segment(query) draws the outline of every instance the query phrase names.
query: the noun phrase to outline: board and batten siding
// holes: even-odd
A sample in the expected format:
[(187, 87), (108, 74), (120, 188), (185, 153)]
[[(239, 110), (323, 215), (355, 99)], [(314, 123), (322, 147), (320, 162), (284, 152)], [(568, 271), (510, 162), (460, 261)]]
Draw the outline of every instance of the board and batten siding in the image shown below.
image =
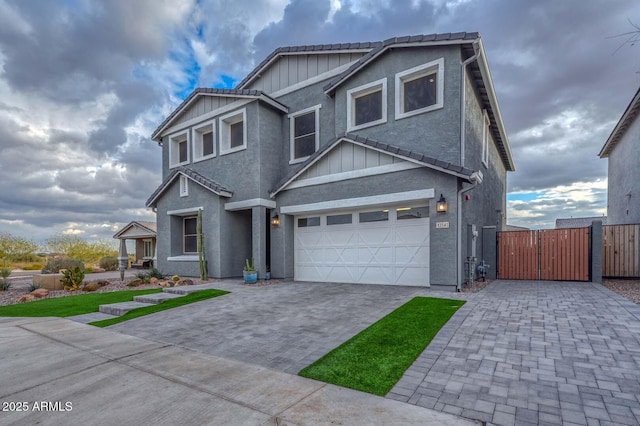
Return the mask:
[(209, 112), (223, 107), (234, 102), (238, 101), (238, 98), (221, 96), (211, 96), (203, 94), (185, 111), (178, 116), (173, 123), (174, 125), (179, 124)]
[(318, 54), (298, 55), (285, 55), (281, 57), (261, 74), (247, 89), (261, 90), (266, 93), (272, 93), (308, 79), (312, 78), (343, 65), (353, 62), (362, 57), (364, 53), (360, 52), (354, 52), (352, 53)]
[(342, 142), (334, 148), (325, 156), (300, 175), (299, 179), (307, 179), (327, 175), (358, 170), (392, 164), (405, 161), (398, 158), (350, 143)]

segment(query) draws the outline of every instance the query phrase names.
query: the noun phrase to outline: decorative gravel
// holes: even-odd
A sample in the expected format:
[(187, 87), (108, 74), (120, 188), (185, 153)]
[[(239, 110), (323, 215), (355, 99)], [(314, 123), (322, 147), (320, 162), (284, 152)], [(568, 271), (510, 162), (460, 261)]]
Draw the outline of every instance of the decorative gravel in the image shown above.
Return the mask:
[(640, 279), (603, 279), (602, 285), (619, 294), (627, 298), (633, 302), (640, 305)]
[[(125, 285), (137, 277), (130, 277), (122, 281), (118, 279), (100, 280), (84, 281), (85, 284), (98, 281), (109, 281), (110, 284), (102, 287), (92, 293), (97, 293), (128, 290), (141, 290), (146, 289), (161, 288), (160, 284), (143, 284), (138, 286), (132, 287)], [(18, 298), (29, 293), (29, 287), (30, 283), (21, 283), (14, 285), (9, 291), (0, 291), (0, 306), (15, 304)], [(54, 298), (72, 296), (91, 293), (81, 290), (74, 291), (58, 290), (56, 291), (50, 291), (47, 298)], [(195, 285), (204, 283), (201, 279), (192, 277), (181, 277), (188, 278), (193, 281)], [(208, 283), (213, 280), (207, 280)]]

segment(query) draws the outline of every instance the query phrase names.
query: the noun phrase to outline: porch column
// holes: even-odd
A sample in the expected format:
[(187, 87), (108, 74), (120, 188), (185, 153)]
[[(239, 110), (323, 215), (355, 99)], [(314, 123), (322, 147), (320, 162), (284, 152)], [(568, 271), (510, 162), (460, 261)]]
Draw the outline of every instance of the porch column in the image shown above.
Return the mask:
[(124, 272), (126, 269), (128, 265), (128, 257), (126, 245), (126, 239), (120, 239), (120, 246), (118, 260), (121, 280), (124, 280)]
[(259, 278), (264, 278), (266, 270), (266, 224), (267, 216), (266, 207), (260, 206), (252, 207), (252, 259), (259, 274)]

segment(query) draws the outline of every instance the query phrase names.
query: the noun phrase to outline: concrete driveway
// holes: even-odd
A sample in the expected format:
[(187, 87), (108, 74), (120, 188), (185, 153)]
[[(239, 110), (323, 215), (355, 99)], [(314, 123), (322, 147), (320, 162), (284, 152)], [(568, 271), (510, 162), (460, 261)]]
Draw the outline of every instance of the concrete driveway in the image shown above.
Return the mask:
[(247, 287), (231, 280), (218, 283), (234, 293), (219, 298), (119, 324), (109, 329), (136, 336), (178, 345), (215, 355), (295, 374), (301, 369), (416, 295), (468, 299), (467, 303), (455, 314), (387, 396), (392, 399), (498, 425), (558, 424), (571, 425), (640, 425), (640, 307), (598, 284), (564, 282), (495, 281), (478, 294), (433, 292), (416, 288), (338, 284), (282, 283), (261, 287)]

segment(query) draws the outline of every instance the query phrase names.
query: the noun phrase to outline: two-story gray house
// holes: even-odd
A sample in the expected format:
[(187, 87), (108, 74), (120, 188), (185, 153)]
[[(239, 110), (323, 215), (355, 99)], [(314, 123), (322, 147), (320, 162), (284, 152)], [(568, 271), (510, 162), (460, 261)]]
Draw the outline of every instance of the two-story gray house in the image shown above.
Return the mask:
[(629, 104), (599, 153), (600, 158), (608, 158), (608, 190), (607, 217), (609, 225), (628, 224), (640, 224), (640, 121), (638, 117), (640, 113), (640, 88)]
[(201, 209), (210, 276), (220, 278), (241, 276), (245, 259), (253, 259), (262, 277), (268, 267), (273, 277), (307, 281), (456, 287), (462, 280), (471, 234), (468, 225), (502, 227), (506, 219), (506, 174), (515, 168), (480, 35), (474, 32), (400, 37), (378, 42), (284, 47), (276, 49), (233, 89), (196, 89), (151, 135), (163, 148), (163, 181), (146, 203), (157, 211), (157, 267), (164, 272), (198, 276), (195, 229), (197, 212)]

